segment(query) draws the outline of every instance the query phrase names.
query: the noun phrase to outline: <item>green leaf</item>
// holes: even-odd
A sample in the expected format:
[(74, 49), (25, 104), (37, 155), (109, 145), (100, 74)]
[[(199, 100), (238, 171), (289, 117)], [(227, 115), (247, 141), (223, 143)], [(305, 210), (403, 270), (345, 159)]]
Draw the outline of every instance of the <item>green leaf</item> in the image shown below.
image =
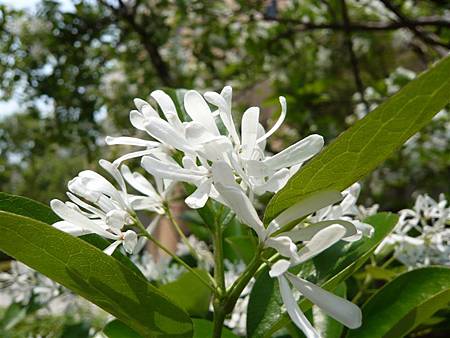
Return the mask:
[[(374, 235), (370, 238), (365, 238), (353, 243), (349, 243), (342, 241), (334, 245), (313, 259), (301, 265), (298, 270), (299, 275), (319, 285), (324, 289), (332, 291), (361, 267), (379, 244), (392, 230), (396, 224), (398, 219), (397, 215), (383, 212), (369, 217), (363, 221), (372, 225), (375, 229)], [(248, 333), (248, 337), (269, 337), (278, 330), (288, 324), (290, 320), (286, 313), (282, 313), (278, 310), (281, 304), (277, 282), (267, 280), (271, 278), (264, 272), (258, 277), (250, 295), (249, 306), (249, 311), (256, 304), (263, 302), (262, 298), (270, 299), (269, 303), (264, 305), (267, 309), (262, 315), (256, 311), (257, 318), (254, 313), (248, 312), (247, 322), (250, 329)], [(310, 309), (312, 305), (308, 300), (302, 298), (299, 304), (304, 312)], [(265, 281), (260, 284), (258, 282), (259, 278)], [(279, 294), (274, 297), (271, 292)]]
[(393, 338), (405, 336), (420, 324), (424, 322), (440, 309), (448, 307), (450, 300), (450, 268), (446, 267), (427, 267), (404, 273), (392, 281), (387, 284), (374, 295), (362, 308), (363, 316), (363, 325), (358, 329), (349, 331), (347, 337), (349, 338), (356, 337), (361, 338), (368, 337), (376, 337)]
[[(188, 312), (192, 316), (203, 317), (208, 313), (212, 290), (203, 284), (192, 272), (188, 271), (180, 276), (176, 281), (162, 285), (159, 289), (177, 304)], [(208, 274), (206, 271), (199, 269), (194, 269), (204, 280), (208, 280)]]
[[(51, 208), (41, 203), (22, 196), (18, 196), (0, 192), (0, 210), (27, 217), (46, 223), (50, 225), (60, 220), (60, 218), (53, 212)], [(81, 239), (102, 250), (103, 250), (111, 244), (109, 241), (96, 234), (88, 234), (80, 237)], [(121, 262), (138, 274), (144, 277), (141, 271), (131, 261), (126, 255), (122, 254), (119, 250), (115, 250), (112, 256), (113, 257)]]
[(142, 338), (142, 336), (137, 333), (119, 320), (113, 320), (107, 324), (103, 330), (103, 333), (109, 338)]
[(230, 246), (240, 259), (247, 264), (250, 262), (255, 255), (256, 250), (256, 246), (255, 242), (253, 238), (249, 236), (231, 236), (224, 239), (225, 244)]
[(413, 135), (428, 123), (434, 115), (442, 109), (450, 100), (450, 57), (446, 57), (430, 69), (408, 84), (405, 87), (343, 133), (292, 177), (284, 188), (273, 196), (266, 209), (265, 216), (265, 222), (269, 221), (282, 211), (301, 200), (313, 192), (325, 190), (343, 190), (372, 171)]
[[(199, 338), (212, 337), (213, 327), (213, 323), (207, 320), (194, 318), (193, 320), (194, 330), (194, 334), (193, 338)], [(221, 338), (236, 338), (239, 336), (237, 336), (232, 332), (228, 329), (224, 327), (222, 330), (222, 334)]]
[(61, 219), (47, 206), (41, 203), (25, 197), (8, 194), (9, 193), (0, 192), (0, 210), (27, 217), (49, 224), (53, 224)]
[(79, 239), (58, 230), (47, 224), (26, 217), (0, 211), (0, 249), (16, 259), (22, 262), (82, 296), (115, 316), (145, 337), (190, 337), (192, 332), (192, 323), (187, 313), (172, 302), (157, 289), (123, 264), (91, 245)]
[(88, 338), (90, 337), (89, 330), (90, 332), (90, 327), (89, 323), (85, 322), (81, 322), (81, 323), (72, 324), (68, 325), (65, 325), (61, 334), (61, 337), (68, 338)]

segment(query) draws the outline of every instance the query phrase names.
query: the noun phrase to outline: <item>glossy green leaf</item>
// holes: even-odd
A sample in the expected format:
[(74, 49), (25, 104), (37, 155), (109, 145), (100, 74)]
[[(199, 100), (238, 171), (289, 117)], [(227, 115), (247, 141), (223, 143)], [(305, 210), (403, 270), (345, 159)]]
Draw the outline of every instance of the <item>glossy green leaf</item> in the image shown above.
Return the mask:
[(450, 100), (450, 57), (446, 57), (427, 71), (411, 82), (381, 105), (343, 133), (290, 179), (286, 186), (273, 197), (266, 208), (265, 221), (269, 221), (282, 211), (314, 192), (330, 189), (341, 191), (368, 174), (387, 158), (413, 135), (428, 123), (434, 115), (440, 111)]
[(120, 321), (118, 320), (114, 320), (110, 322), (104, 327), (103, 332), (108, 338), (141, 338), (143, 337), (136, 332)]
[(0, 249), (15, 258), (82, 296), (115, 316), (145, 337), (190, 337), (192, 333), (192, 323), (187, 313), (171, 301), (157, 289), (123, 264), (91, 245), (79, 239), (58, 230), (47, 224), (26, 217), (0, 211)]
[(450, 303), (450, 268), (446, 267), (427, 267), (404, 273), (392, 281), (387, 284), (374, 295), (362, 308), (363, 314), (363, 324), (359, 329), (349, 331), (347, 337), (350, 338), (370, 338), (375, 337), (392, 338), (403, 337), (434, 314), (437, 310), (448, 307)]
[[(22, 196), (18, 196), (0, 192), (0, 210), (27, 217), (46, 223), (50, 225), (60, 220), (60, 218), (53, 212), (51, 208), (41, 203)], [(80, 236), (81, 239), (102, 250), (103, 250), (111, 244), (109, 241), (95, 234)], [(112, 257), (120, 261), (135, 272), (143, 277), (142, 272), (132, 263), (128, 257), (120, 252), (120, 250), (115, 250)]]
[(61, 333), (61, 337), (68, 338), (89, 338), (90, 336), (90, 327), (89, 323), (85, 322), (80, 323), (65, 325)]
[[(202, 319), (198, 319), (194, 318), (193, 320), (194, 330), (194, 334), (193, 338), (203, 338), (212, 337), (213, 327), (213, 323), (210, 321)], [(239, 336), (236, 336), (233, 332), (228, 329), (224, 327), (222, 330), (222, 337), (220, 338), (236, 338)]]
[(51, 208), (39, 202), (33, 200), (26, 197), (13, 195), (6, 193), (0, 191), (0, 210), (27, 217), (49, 224), (53, 224), (61, 219), (53, 212)]
[[(353, 243), (349, 243), (342, 241), (336, 244), (316, 257), (312, 260), (305, 263), (298, 268), (298, 274), (303, 278), (305, 278), (319, 285), (327, 290), (333, 290), (341, 283), (359, 269), (362, 265), (369, 257), (382, 240), (391, 232), (398, 220), (398, 216), (393, 214), (383, 212), (369, 217), (364, 221), (375, 228), (375, 234), (370, 238), (365, 238)], [(269, 337), (278, 330), (287, 325), (290, 321), (289, 317), (284, 313), (279, 312), (279, 308), (281, 304), (277, 282), (270, 279), (267, 274), (261, 274), (257, 279), (250, 296), (247, 321), (249, 330), (248, 337)], [(262, 297), (269, 299), (268, 303), (264, 305), (267, 309), (263, 314), (249, 312), (256, 304), (263, 302)], [(311, 303), (305, 299), (301, 299), (300, 304), (301, 308), (305, 311), (311, 308)], [(279, 294), (274, 297), (271, 292)], [(262, 282), (258, 282), (261, 278)]]
[[(162, 285), (159, 289), (177, 304), (188, 312), (192, 316), (200, 317), (204, 316), (208, 313), (211, 296), (212, 294), (211, 289), (206, 286), (192, 272), (188, 271), (180, 276), (176, 281)], [(208, 274), (206, 271), (199, 269), (195, 269), (196, 271), (204, 280), (208, 280)]]

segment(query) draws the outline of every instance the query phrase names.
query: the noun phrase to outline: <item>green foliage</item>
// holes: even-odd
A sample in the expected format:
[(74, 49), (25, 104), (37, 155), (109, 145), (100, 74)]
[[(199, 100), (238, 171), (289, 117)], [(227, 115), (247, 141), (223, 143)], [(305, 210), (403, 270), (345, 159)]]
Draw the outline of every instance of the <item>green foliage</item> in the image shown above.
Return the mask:
[[(364, 221), (374, 227), (376, 233), (370, 238), (365, 238), (359, 241), (352, 243), (339, 242), (334, 245), (313, 259), (313, 262), (306, 262), (296, 269), (299, 275), (310, 280), (328, 290), (333, 290), (360, 268), (383, 239), (390, 233), (397, 222), (398, 216), (388, 213), (380, 213), (369, 217)], [(289, 319), (287, 315), (280, 312), (280, 297), (277, 282), (268, 276), (267, 270), (258, 277), (252, 290), (248, 306), (247, 327), (249, 337), (269, 337), (275, 332), (289, 323)], [(307, 299), (302, 299), (299, 304), (304, 311), (308, 310), (312, 305)]]
[(403, 337), (419, 325), (423, 323), (439, 309), (447, 308), (450, 303), (450, 268), (446, 267), (427, 267), (404, 273), (380, 289), (362, 308), (363, 314), (363, 325), (358, 329), (349, 331), (347, 338), (355, 337), (362, 338), (381, 337), (390, 338)]
[[(0, 210), (27, 217), (43, 222), (50, 225), (61, 219), (47, 206), (41, 203), (28, 198), (0, 192)], [(109, 241), (95, 234), (90, 234), (79, 237), (82, 239), (92, 245), (102, 250), (103, 250), (111, 244)], [(141, 271), (132, 263), (128, 257), (123, 254), (117, 249), (112, 256), (118, 260), (139, 275), (143, 276)]]
[(133, 330), (118, 320), (113, 320), (107, 324), (103, 330), (103, 333), (109, 338), (142, 338), (142, 336), (137, 333)]
[[(175, 281), (163, 285), (158, 289), (169, 297), (175, 303), (187, 311), (191, 316), (198, 317), (203, 317), (208, 313), (211, 296), (212, 294), (211, 289), (206, 286), (190, 271), (183, 274)], [(206, 271), (199, 269), (195, 269), (196, 272), (206, 280), (208, 280), (208, 274)]]
[(38, 271), (89, 300), (125, 322), (138, 332), (144, 336), (160, 335), (162, 337), (189, 337), (192, 328), (190, 319), (184, 311), (170, 301), (157, 289), (124, 265), (81, 240), (61, 232), (46, 224), (26, 217), (0, 211), (0, 230), (2, 234), (0, 241), (0, 249)]
[[(198, 319), (194, 318), (193, 320), (194, 330), (194, 334), (193, 338), (200, 338), (211, 337), (212, 335), (213, 330), (213, 326), (212, 322), (209, 321), (204, 319)], [(230, 329), (224, 328), (222, 332), (222, 338), (236, 338), (238, 337), (229, 330)]]
[(365, 117), (347, 130), (315, 157), (287, 183), (285, 187), (272, 198), (266, 209), (265, 220), (269, 221), (282, 211), (301, 200), (313, 192), (328, 189), (343, 190), (369, 173), (389, 156), (409, 138), (428, 123), (434, 115), (438, 112), (449, 102), (450, 82), (450, 57), (447, 57), (406, 86), (399, 92)]

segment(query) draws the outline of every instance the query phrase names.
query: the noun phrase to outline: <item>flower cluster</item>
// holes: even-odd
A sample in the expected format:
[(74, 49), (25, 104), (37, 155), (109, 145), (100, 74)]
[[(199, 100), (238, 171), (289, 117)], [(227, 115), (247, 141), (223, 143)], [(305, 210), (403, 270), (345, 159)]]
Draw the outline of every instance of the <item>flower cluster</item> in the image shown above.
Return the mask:
[(450, 265), (450, 208), (444, 194), (440, 194), (438, 202), (427, 195), (418, 195), (413, 209), (404, 209), (399, 212), (399, 221), (392, 234), (385, 238), (384, 240), (376, 250), (374, 254), (381, 255), (394, 251), (394, 257), (410, 269), (422, 266), (432, 265), (436, 264), (441, 265)]
[[(298, 265), (314, 257), (340, 240), (355, 241), (365, 235), (370, 235), (373, 230), (369, 225), (349, 219), (357, 212), (354, 207), (357, 186), (343, 194), (336, 191), (323, 191), (312, 195), (282, 212), (266, 226), (262, 222), (254, 205), (258, 196), (279, 191), (300, 168), (302, 164), (320, 151), (324, 142), (320, 135), (310, 135), (277, 154), (269, 154), (265, 151), (266, 141), (281, 125), (287, 113), (285, 97), (280, 97), (281, 111), (279, 118), (271, 129), (266, 131), (259, 121), (260, 110), (256, 107), (250, 107), (243, 113), (239, 131), (236, 126), (232, 112), (232, 88), (227, 86), (220, 93), (208, 92), (203, 95), (191, 89), (184, 96), (184, 108), (188, 121), (182, 121), (170, 96), (160, 90), (152, 91), (151, 96), (159, 106), (161, 114), (150, 103), (140, 99), (135, 99), (136, 110), (130, 111), (130, 121), (134, 127), (148, 134), (151, 139), (143, 139), (131, 137), (106, 137), (106, 143), (110, 145), (130, 145), (140, 148), (117, 159), (112, 163), (101, 159), (100, 165), (115, 180), (116, 186), (99, 174), (89, 170), (83, 171), (69, 183), (68, 202), (54, 200), (50, 203), (53, 209), (63, 220), (53, 225), (59, 229), (77, 236), (93, 232), (114, 242), (104, 251), (110, 255), (120, 244), (129, 253), (142, 248), (142, 243), (135, 228), (143, 229), (135, 211), (148, 210), (160, 215), (167, 212), (167, 206), (173, 186), (179, 182), (188, 183), (196, 188), (185, 200), (186, 205), (193, 209), (203, 208), (210, 198), (231, 209), (242, 223), (254, 230), (261, 248), (277, 253), (271, 263), (270, 276), (278, 280), (283, 301), (292, 320), (308, 337), (315, 337), (319, 335), (300, 310), (294, 297), (291, 287), (320, 307), (327, 313), (350, 328), (358, 327), (361, 322), (361, 313), (358, 307), (289, 272), (290, 268)], [(140, 173), (131, 171), (123, 162), (133, 158), (140, 158), (141, 167), (152, 176), (153, 184)], [(126, 182), (140, 194), (136, 195), (128, 193)]]

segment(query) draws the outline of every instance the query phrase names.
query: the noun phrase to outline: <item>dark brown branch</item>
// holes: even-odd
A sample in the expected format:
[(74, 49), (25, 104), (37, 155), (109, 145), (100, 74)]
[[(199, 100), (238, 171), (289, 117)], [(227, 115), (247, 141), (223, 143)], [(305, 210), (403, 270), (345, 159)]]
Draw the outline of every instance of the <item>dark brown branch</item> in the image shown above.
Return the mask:
[(148, 54), (151, 62), (159, 78), (164, 85), (170, 87), (174, 87), (174, 82), (169, 70), (169, 66), (163, 59), (159, 51), (158, 47), (153, 41), (153, 36), (137, 23), (135, 17), (136, 10), (129, 11), (127, 5), (123, 1), (119, 0), (119, 7), (115, 7), (107, 2), (106, 0), (99, 0), (99, 2), (110, 9), (117, 17), (125, 20), (128, 24), (138, 35), (142, 45)]
[(447, 44), (439, 40), (439, 38), (432, 33), (428, 33), (421, 30), (420, 27), (414, 25), (412, 20), (411, 20), (401, 12), (400, 8), (394, 5), (388, 0), (381, 0), (385, 7), (389, 10), (396, 15), (400, 22), (404, 23), (404, 25), (420, 39), (424, 42), (428, 44), (443, 47), (447, 49), (450, 49), (450, 44)]
[[(355, 23), (351, 23), (348, 28), (352, 31), (384, 31), (395, 30), (403, 28), (432, 26), (433, 27), (450, 28), (450, 20), (437, 17), (428, 17), (409, 21), (407, 23), (399, 21), (391, 22), (375, 22)], [(264, 16), (264, 20), (282, 23), (288, 23), (296, 25), (292, 29), (296, 31), (323, 30), (345, 30), (343, 23), (323, 23), (319, 24), (310, 22), (306, 22), (294, 19)]]
[(352, 70), (357, 90), (359, 92), (361, 101), (364, 105), (367, 113), (368, 113), (370, 108), (368, 103), (365, 98), (364, 85), (361, 78), (358, 60), (354, 50), (351, 30), (350, 29), (350, 21), (347, 8), (346, 2), (345, 0), (341, 0), (341, 7), (343, 23), (344, 26), (345, 42), (349, 55)]

